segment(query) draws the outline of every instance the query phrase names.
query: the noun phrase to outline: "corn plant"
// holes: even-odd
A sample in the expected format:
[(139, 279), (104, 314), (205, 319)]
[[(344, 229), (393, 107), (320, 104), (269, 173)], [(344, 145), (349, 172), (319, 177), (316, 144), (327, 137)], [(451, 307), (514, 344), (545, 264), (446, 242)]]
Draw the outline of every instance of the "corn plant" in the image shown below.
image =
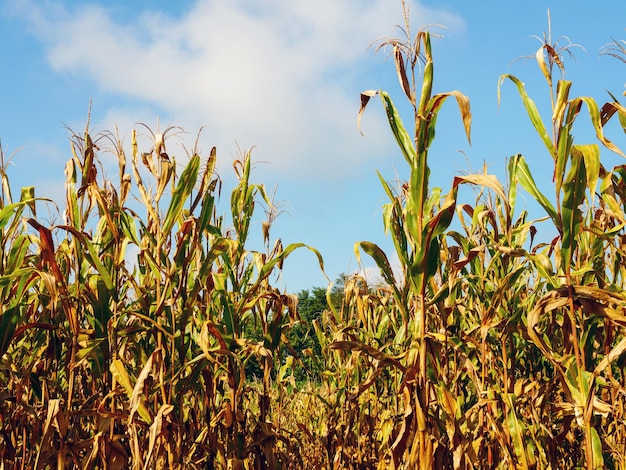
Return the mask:
[[(274, 281), (294, 249), (310, 249), (323, 270), (322, 256), (314, 248), (273, 238), (272, 223), (281, 210), (262, 185), (253, 183), (251, 153), (243, 152), (232, 162), (236, 180), (224, 212), (220, 209), (224, 184), (217, 173), (217, 149), (202, 157), (198, 145), (177, 161), (171, 149), (183, 132), (177, 126), (153, 130), (143, 124), (131, 134), (128, 150), (117, 131), (93, 135), (89, 129), (71, 136), (64, 209), (51, 219), (41, 218), (41, 204), (32, 187), (23, 187), (19, 202), (12, 199), (4, 151), (0, 153), (0, 468), (412, 468), (626, 468), (626, 354), (626, 295), (626, 165), (605, 168), (602, 152), (624, 153), (608, 138), (605, 124), (615, 117), (626, 132), (626, 108), (612, 95), (602, 107), (589, 97), (573, 97), (573, 83), (554, 75), (563, 72), (569, 48), (552, 41), (550, 28), (534, 56), (547, 83), (552, 115), (545, 121), (519, 78), (504, 74), (497, 85), (498, 100), (505, 82), (514, 84), (531, 122), (553, 163), (554, 195), (540, 191), (526, 158), (518, 153), (507, 160), (505, 185), (486, 171), (456, 176), (447, 195), (430, 184), (429, 150), (434, 138), (438, 112), (449, 97), (457, 101), (468, 141), (472, 119), (468, 97), (457, 91), (435, 94), (432, 37), (426, 29), (412, 36), (405, 6), (404, 39), (382, 39), (378, 49), (390, 51), (401, 88), (412, 112), (412, 129), (406, 128), (390, 95), (384, 91), (364, 91), (358, 121), (373, 96), (380, 96), (392, 133), (408, 166), (408, 180), (393, 184), (378, 175), (388, 199), (382, 210), (385, 230), (391, 236), (399, 268), (379, 246), (365, 240), (355, 244), (356, 259), (368, 254), (379, 268), (384, 282), (373, 286), (358, 275), (344, 276), (334, 289), (329, 285), (321, 311), (300, 318), (297, 295), (276, 289)], [(590, 144), (574, 141), (574, 129), (584, 107), (598, 139)], [(535, 220), (518, 205), (519, 186), (539, 203), (546, 216)], [(615, 41), (603, 53), (621, 60), (623, 42)], [(461, 188), (474, 190), (474, 200), (460, 201)], [(540, 231), (549, 225), (558, 236), (548, 242)], [(114, 177), (107, 176), (113, 156)], [(324, 289), (314, 290), (316, 304)]]
[[(397, 309), (401, 310), (403, 320), (398, 340), (407, 343), (405, 379), (403, 383), (406, 410), (403, 428), (392, 448), (393, 460), (396, 467), (402, 460), (412, 465), (432, 466), (434, 437), (429, 418), (429, 402), (434, 391), (433, 382), (429, 376), (429, 344), (432, 338), (428, 323), (429, 293), (440, 259), (439, 241), (454, 215), (458, 187), (462, 180), (456, 178), (449, 194), (443, 199), (438, 190), (429, 191), (428, 150), (434, 138), (437, 114), (447, 98), (454, 97), (458, 103), (468, 140), (470, 136), (471, 117), (468, 98), (457, 91), (433, 95), (433, 61), (429, 31), (420, 30), (415, 37), (411, 37), (408, 13), (405, 7), (405, 26), (406, 40), (389, 39), (381, 43), (380, 47), (391, 47), (401, 87), (413, 109), (414, 130), (412, 135), (407, 131), (393, 102), (386, 92), (364, 92), (361, 96), (362, 112), (372, 96), (380, 94), (391, 129), (410, 169), (410, 175), (406, 187), (401, 194), (395, 195), (381, 176), (381, 182), (391, 202), (384, 209), (385, 229), (390, 232), (402, 267), (403, 286), (397, 281), (386, 256), (377, 246), (363, 241), (357, 246), (374, 258), (393, 291)], [(423, 61), (421, 93), (417, 94), (420, 61)]]
[[(150, 133), (153, 147), (141, 153), (136, 132), (132, 134), (130, 167), (121, 139), (115, 133), (103, 133), (93, 139), (88, 128), (82, 136), (72, 134), (72, 157), (66, 167), (66, 206), (63, 223), (48, 227), (34, 217), (23, 219), (22, 212), (34, 204), (33, 189), (24, 190), (21, 202), (12, 204), (8, 192), (0, 216), (3, 232), (3, 322), (3, 460), (18, 466), (41, 468), (53, 465), (92, 468), (206, 467), (243, 468), (244, 464), (273, 469), (299, 458), (293, 439), (284, 434), (272, 397), (273, 384), (288, 387), (295, 357), (290, 352), (285, 333), (298, 321), (295, 296), (278, 291), (269, 282), (292, 252), (305, 245), (270, 242), (271, 217), (261, 224), (265, 252), (246, 249), (258, 196), (274, 211), (263, 186), (250, 183), (251, 160), (249, 151), (234, 163), (238, 182), (231, 195), (230, 229), (216, 209), (222, 184), (215, 172), (216, 149), (203, 160), (195, 149), (179, 175), (175, 159), (168, 154), (166, 143), (177, 127)], [(97, 154), (109, 150), (118, 161), (118, 186), (99, 175), (105, 171)], [(263, 373), (260, 392), (244, 366), (256, 357)], [(26, 234), (26, 221), (33, 231)], [(133, 203), (133, 188), (139, 193)]]
[(4, 151), (0, 141), (0, 176), (2, 180), (2, 191), (0, 195), (0, 252), (1, 304), (3, 308), (1, 320), (0, 355), (5, 353), (14, 337), (23, 335), (26, 330), (37, 326), (33, 323), (24, 323), (25, 313), (20, 301), (35, 281), (36, 276), (34, 268), (30, 265), (29, 248), (31, 241), (23, 232), (24, 223), (22, 217), (25, 211), (30, 210), (32, 215), (36, 215), (34, 192), (34, 187), (22, 187), (20, 202), (13, 202), (9, 180), (6, 169), (12, 158), (5, 159)]
[[(541, 270), (550, 289), (537, 303), (528, 316), (528, 335), (552, 364), (566, 399), (568, 414), (573, 415), (584, 436), (584, 461), (587, 468), (604, 468), (606, 453), (599, 432), (601, 426), (597, 417), (606, 414), (608, 408), (596, 394), (609, 384), (603, 374), (624, 349), (618, 327), (625, 320), (621, 310), (624, 300), (616, 289), (622, 286), (608, 282), (606, 261), (607, 245), (621, 229), (608, 216), (604, 207), (595, 208), (597, 187), (601, 175), (608, 174), (600, 162), (599, 144), (575, 144), (572, 128), (583, 106), (587, 109), (599, 142), (610, 151), (626, 156), (603, 134), (603, 127), (609, 117), (603, 113), (591, 97), (570, 97), (572, 83), (563, 79), (558, 80), (554, 89), (554, 66), (564, 72), (564, 54), (571, 45), (560, 47), (558, 42), (552, 42), (549, 31), (535, 57), (548, 86), (552, 108), (551, 127), (545, 125), (532, 99), (527, 95), (523, 83), (513, 75), (503, 75), (499, 84), (508, 79), (515, 84), (531, 121), (554, 163), (553, 179), (555, 188), (555, 205), (539, 190), (523, 157), (519, 154), (512, 159), (516, 181), (530, 193), (546, 212), (560, 235), (554, 242), (554, 264), (550, 263), (550, 269)], [(599, 344), (604, 345), (603, 355), (591, 352)], [(560, 341), (555, 341), (553, 335), (558, 332)]]
[[(622, 322), (621, 297), (607, 289), (605, 255), (607, 235), (614, 236), (622, 227), (592, 211), (597, 183), (605, 171), (600, 164), (598, 145), (573, 145), (572, 126), (583, 104), (588, 108), (600, 143), (610, 150), (622, 153), (601, 131), (610, 114), (623, 110), (617, 102), (606, 104), (601, 113), (592, 98), (569, 98), (570, 82), (559, 81), (555, 93), (552, 87), (553, 65), (563, 68), (562, 49), (549, 42), (550, 32), (536, 56), (549, 85), (553, 114), (553, 138), (549, 137), (521, 81), (511, 75), (502, 76), (516, 83), (532, 122), (555, 160), (556, 208), (538, 189), (521, 154), (510, 159), (508, 191), (488, 173), (455, 177), (451, 192), (443, 199), (437, 189), (429, 190), (427, 157), (438, 109), (448, 96), (458, 100), (468, 136), (471, 119), (467, 98), (456, 91), (432, 96), (432, 61), (429, 33), (421, 31), (412, 43), (407, 20), (405, 30), (410, 41), (386, 40), (380, 46), (391, 46), (401, 87), (414, 110), (415, 136), (408, 134), (388, 93), (364, 91), (360, 115), (372, 96), (380, 94), (394, 136), (411, 169), (409, 181), (395, 190), (381, 177), (381, 181), (391, 202), (384, 207), (385, 228), (391, 235), (402, 270), (399, 280), (382, 249), (366, 241), (356, 247), (373, 257), (389, 287), (393, 304), (402, 319), (393, 340), (370, 347), (371, 326), (359, 325), (368, 338), (350, 343), (337, 340), (328, 347), (361, 352), (373, 357), (402, 344), (398, 368), (403, 376), (405, 418), (393, 432), (395, 440), (387, 450), (393, 466), (451, 466), (474, 465), (479, 461), (527, 467), (585, 463), (591, 469), (613, 462), (599, 436), (595, 416), (605, 416), (609, 409), (594, 393), (607, 383), (601, 376), (624, 350), (618, 326)], [(537, 199), (560, 234), (553, 243), (531, 246), (537, 227), (523, 214), (515, 219), (516, 187), (518, 183)], [(456, 208), (457, 190), (462, 183), (486, 188), (494, 197), (474, 206), (464, 204), (457, 210), (466, 233), (446, 232)], [(582, 433), (583, 453), (577, 453), (571, 425), (575, 417)], [(423, 61), (421, 97), (415, 98), (416, 65)], [(537, 382), (519, 376), (518, 366), (547, 378)], [(553, 419), (553, 429), (547, 428), (534, 408), (538, 405)], [(542, 334), (538, 330), (548, 316), (556, 321)], [(565, 396), (563, 402), (546, 400), (557, 390)], [(587, 308), (592, 317), (583, 327), (581, 313)], [(363, 314), (363, 306), (350, 309), (353, 318)], [(604, 344), (604, 354), (591, 353), (596, 344)], [(355, 369), (357, 376), (364, 375), (371, 365)], [(562, 446), (564, 435), (571, 441), (571, 447)], [(586, 203), (589, 208), (585, 219), (581, 206)], [(464, 213), (470, 216), (471, 223), (462, 222)], [(529, 354), (519, 354), (520, 347), (528, 348)]]

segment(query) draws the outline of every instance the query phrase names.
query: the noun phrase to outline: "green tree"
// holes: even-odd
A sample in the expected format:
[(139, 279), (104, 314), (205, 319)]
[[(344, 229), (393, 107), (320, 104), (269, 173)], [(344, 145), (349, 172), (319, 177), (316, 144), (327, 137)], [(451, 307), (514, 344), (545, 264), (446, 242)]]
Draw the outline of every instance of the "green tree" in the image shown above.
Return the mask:
[(317, 287), (301, 291), (297, 294), (298, 300), (298, 310), (300, 322), (288, 331), (287, 338), (300, 360), (297, 365), (295, 372), (297, 382), (303, 382), (309, 380), (318, 382), (323, 368), (319, 360), (322, 353), (320, 344), (317, 338), (313, 325), (316, 321), (321, 323), (322, 314), (330, 308), (328, 301), (329, 298), (335, 308), (340, 308), (343, 297), (343, 291), (347, 275), (341, 273), (327, 296), (327, 288)]

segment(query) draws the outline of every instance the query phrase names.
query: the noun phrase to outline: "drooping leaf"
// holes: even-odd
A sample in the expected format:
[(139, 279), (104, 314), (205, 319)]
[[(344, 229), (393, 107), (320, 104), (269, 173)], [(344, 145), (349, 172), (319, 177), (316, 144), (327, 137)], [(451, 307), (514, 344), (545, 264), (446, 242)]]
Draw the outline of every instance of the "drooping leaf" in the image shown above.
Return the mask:
[(391, 266), (385, 253), (376, 244), (369, 242), (363, 241), (355, 243), (355, 254), (359, 262), (360, 260), (359, 248), (373, 258), (380, 270), (385, 281), (391, 286), (396, 286), (396, 280)]
[(501, 86), (505, 79), (511, 80), (516, 86), (525, 108), (533, 126), (554, 160), (557, 158), (556, 151), (539, 113), (535, 103), (527, 94), (523, 83), (513, 75), (505, 74), (500, 77), (498, 85), (498, 105), (500, 101)]
[(398, 44), (394, 44), (393, 51), (394, 58), (396, 66), (397, 75), (401, 86), (405, 94), (411, 103), (415, 104), (415, 97), (409, 82), (406, 71), (404, 58), (401, 50)]
[(504, 188), (495, 175), (483, 174), (470, 174), (466, 175), (457, 176), (460, 182), (473, 184), (479, 186), (483, 186), (492, 189), (508, 208), (508, 198), (505, 193)]
[(622, 151), (607, 138), (603, 134), (602, 116), (594, 99), (590, 97), (579, 97), (572, 100), (570, 107), (572, 109), (580, 109), (580, 107), (583, 103), (587, 106), (592, 124), (596, 133), (597, 138), (601, 141), (604, 146), (610, 150), (626, 158), (626, 155)]
[(360, 93), (360, 108), (357, 117), (357, 128), (362, 136), (363, 134), (361, 127), (361, 122), (362, 116), (371, 98), (379, 92), (375, 90), (367, 90)]
[(449, 92), (441, 93), (434, 95), (428, 103), (426, 109), (426, 113), (433, 122), (444, 103), (449, 97), (454, 97), (457, 101), (458, 106), (460, 111), (467, 140), (471, 145), (471, 128), (472, 118), (469, 98), (465, 95), (458, 91), (454, 90)]
[(536, 184), (528, 166), (523, 156), (518, 154), (512, 158), (512, 163), (517, 179), (520, 184), (545, 210), (553, 221), (556, 227), (560, 228), (561, 223), (554, 207), (544, 194), (539, 190)]

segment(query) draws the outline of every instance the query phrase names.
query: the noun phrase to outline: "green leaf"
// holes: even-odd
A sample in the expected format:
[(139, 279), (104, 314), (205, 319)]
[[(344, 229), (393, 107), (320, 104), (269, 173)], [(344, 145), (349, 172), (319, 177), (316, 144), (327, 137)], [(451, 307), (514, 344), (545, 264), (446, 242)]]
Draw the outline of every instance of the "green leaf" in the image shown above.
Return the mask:
[(556, 227), (560, 229), (561, 224), (555, 208), (551, 203), (539, 190), (533, 178), (529, 168), (525, 160), (522, 155), (519, 154), (513, 157), (512, 165), (515, 169), (515, 174), (519, 183), (546, 211), (554, 223)]
[(565, 125), (561, 130), (559, 135), (557, 153), (557, 158), (553, 176), (555, 184), (555, 189), (557, 194), (560, 194), (565, 176), (566, 172), (565, 169), (571, 153), (571, 149), (573, 142), (573, 137), (570, 133), (570, 129)]
[(552, 121), (556, 123), (558, 128), (562, 128), (562, 123), (565, 112), (566, 111), (569, 98), (569, 92), (571, 88), (572, 82), (565, 80), (559, 80), (557, 83), (557, 94), (552, 117)]
[(396, 280), (391, 266), (385, 253), (380, 247), (373, 243), (365, 241), (355, 243), (355, 254), (359, 263), (360, 261), (360, 257), (358, 248), (362, 249), (366, 253), (373, 258), (380, 270), (385, 281), (391, 286), (396, 286)]
[(406, 208), (405, 219), (408, 234), (413, 237), (418, 246), (422, 244), (423, 222), (430, 215), (425, 209), (425, 204), (428, 194), (428, 186), (430, 170), (427, 164), (427, 159), (426, 150), (422, 150), (413, 165), (412, 163), (409, 184), (409, 194), (406, 203)]
[(25, 202), (27, 201), (33, 215), (36, 216), (36, 209), (35, 200), (36, 202), (35, 193), (35, 186), (26, 186), (21, 188), (20, 201)]
[(20, 310), (18, 305), (10, 308), (5, 309), (0, 318), (0, 359), (7, 350), (15, 332), (20, 316)]
[(391, 202), (395, 201), (396, 197), (393, 193), (389, 185), (382, 175), (378, 170), (377, 174), (385, 192), (389, 198)]
[(416, 155), (415, 145), (413, 140), (405, 129), (401, 118), (395, 106), (388, 93), (381, 91), (379, 93), (385, 109), (390, 127), (398, 145), (408, 163), (411, 164), (415, 161)]
[(250, 169), (251, 164), (249, 151), (245, 156), (243, 161), (236, 161), (236, 171), (239, 177), (239, 184), (231, 191), (231, 212), (233, 224), (239, 241), (242, 247), (245, 245), (249, 232), (250, 221), (254, 212), (255, 200), (254, 202), (256, 192), (260, 189), (264, 197), (264, 192), (262, 186), (252, 185), (249, 184)]
[(583, 156), (587, 179), (586, 184), (593, 201), (596, 191), (597, 183), (599, 178), (601, 165), (600, 158), (600, 150), (597, 144), (591, 144), (589, 145), (579, 145), (575, 147), (576, 151), (580, 151)]
[(195, 153), (183, 171), (176, 187), (174, 190), (162, 229), (162, 233), (166, 236), (169, 234), (176, 220), (180, 215), (184, 204), (186, 200), (190, 195), (197, 181), (200, 164), (200, 157)]
[(569, 357), (561, 363), (566, 367), (565, 378), (566, 383), (573, 401), (573, 404), (577, 410), (576, 414), (579, 424), (582, 424), (584, 412), (587, 405), (594, 398), (590, 395), (591, 391), (591, 383), (593, 380), (593, 374), (583, 369), (579, 368), (574, 357)]
[(34, 200), (32, 199), (28, 199), (16, 203), (10, 204), (4, 207), (0, 211), (0, 231), (6, 226), (9, 221), (14, 215), (18, 217), (21, 213), (25, 205), (31, 204)]
[(506, 422), (513, 444), (514, 451), (520, 466), (519, 468), (528, 469), (528, 457), (526, 447), (524, 443), (524, 439), (525, 427), (522, 421), (519, 420), (515, 412), (514, 394), (506, 394), (507, 407), (509, 411), (508, 413)]
[[(134, 386), (131, 382), (130, 377), (122, 361), (118, 359), (112, 361), (110, 368), (112, 374), (120, 385), (121, 384), (125, 391), (129, 400), (133, 399)], [(142, 419), (148, 424), (152, 424), (152, 418), (142, 399), (137, 405), (137, 410)]]
[(463, 182), (462, 178), (455, 177), (452, 188), (439, 210), (428, 222), (424, 228), (413, 264), (411, 267), (411, 276), (413, 281), (416, 281), (415, 277), (422, 273), (426, 273), (427, 280), (435, 272), (439, 259), (439, 245), (436, 238), (443, 234), (450, 224), (453, 218), (455, 211), (458, 186)]
[(517, 199), (517, 188), (518, 180), (516, 172), (517, 159), (514, 157), (509, 159), (508, 160), (507, 165), (509, 186), (506, 199), (508, 202), (509, 208), (511, 215), (515, 213), (515, 207)]
[(209, 226), (213, 215), (215, 199), (210, 189), (205, 194), (202, 200), (202, 203), (200, 215), (198, 219), (198, 229), (199, 233), (203, 233)]
[(254, 284), (247, 289), (241, 304), (245, 306), (248, 302), (256, 293), (256, 292), (263, 281), (271, 274), (278, 264), (283, 262), (293, 251), (299, 248), (306, 248), (316, 255), (321, 270), (324, 275), (324, 264), (322, 256), (319, 251), (314, 248), (303, 243), (293, 243), (285, 247), (284, 250), (263, 265), (259, 271), (258, 276)]
[(137, 230), (135, 220), (125, 209), (119, 212), (120, 218), (120, 224), (123, 234), (136, 245), (138, 246), (142, 245), (137, 235)]
[(562, 267), (564, 272), (568, 272), (570, 268), (572, 259), (572, 250), (582, 222), (582, 212), (579, 206), (584, 202), (587, 185), (587, 180), (584, 159), (582, 153), (577, 147), (573, 147), (571, 157), (572, 163), (563, 187), (564, 191), (564, 196), (561, 210), (563, 226), (561, 253), (562, 261)]
[(109, 290), (113, 290), (113, 282), (110, 274), (101, 261), (98, 251), (94, 245), (85, 234), (70, 226), (61, 225), (57, 227), (68, 231), (85, 247), (87, 251), (85, 255), (93, 267), (102, 277), (104, 283)]
[(514, 76), (509, 74), (505, 74), (500, 77), (498, 85), (498, 105), (500, 102), (501, 86), (505, 79), (509, 79), (516, 85), (519, 94), (522, 100), (523, 104), (534, 127), (553, 159), (556, 161), (557, 157), (556, 151), (548, 133), (539, 114), (539, 112), (533, 100), (527, 95), (523, 82), (522, 82)]
[(591, 439), (592, 449), (592, 457), (593, 459), (591, 468), (600, 470), (606, 468), (605, 463), (603, 458), (602, 447), (602, 442), (600, 438), (596, 429), (592, 425), (589, 429), (589, 434), (588, 438)]
[(420, 100), (418, 107), (418, 113), (422, 116), (424, 116), (424, 111), (431, 97), (434, 74), (434, 70), (431, 50), (430, 35), (428, 32), (420, 36), (423, 41), (425, 50), (424, 52), (424, 56), (426, 60), (424, 67)]

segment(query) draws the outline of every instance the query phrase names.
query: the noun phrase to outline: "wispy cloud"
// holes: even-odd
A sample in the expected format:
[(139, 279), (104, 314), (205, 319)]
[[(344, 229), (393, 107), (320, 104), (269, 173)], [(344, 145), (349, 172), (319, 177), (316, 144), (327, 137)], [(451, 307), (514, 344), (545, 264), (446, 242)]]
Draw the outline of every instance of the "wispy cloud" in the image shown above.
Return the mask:
[[(232, 150), (235, 140), (245, 147), (258, 144), (257, 159), (271, 162), (272, 172), (317, 176), (329, 173), (340, 176), (362, 161), (381, 155), (383, 138), (377, 139), (376, 129), (387, 130), (384, 125), (371, 125), (370, 140), (360, 138), (355, 126), (359, 92), (363, 86), (361, 70), (378, 61), (366, 47), (372, 40), (392, 33), (392, 26), (402, 21), (399, 2), (384, 0), (319, 0), (315, 2), (231, 0), (197, 0), (184, 16), (174, 17), (158, 11), (146, 11), (135, 18), (118, 17), (115, 10), (92, 4), (67, 5), (57, 2), (36, 2), (27, 0), (18, 2), (14, 12), (26, 21), (33, 33), (41, 39), (53, 70), (91, 80), (100, 90), (150, 103), (163, 116), (192, 129), (204, 124), (209, 140)], [(411, 6), (415, 24), (443, 23), (458, 31), (463, 29), (463, 20), (452, 14), (427, 8), (417, 3)], [(367, 87), (377, 87), (381, 83), (368, 83)], [(370, 123), (380, 118), (371, 114)]]

